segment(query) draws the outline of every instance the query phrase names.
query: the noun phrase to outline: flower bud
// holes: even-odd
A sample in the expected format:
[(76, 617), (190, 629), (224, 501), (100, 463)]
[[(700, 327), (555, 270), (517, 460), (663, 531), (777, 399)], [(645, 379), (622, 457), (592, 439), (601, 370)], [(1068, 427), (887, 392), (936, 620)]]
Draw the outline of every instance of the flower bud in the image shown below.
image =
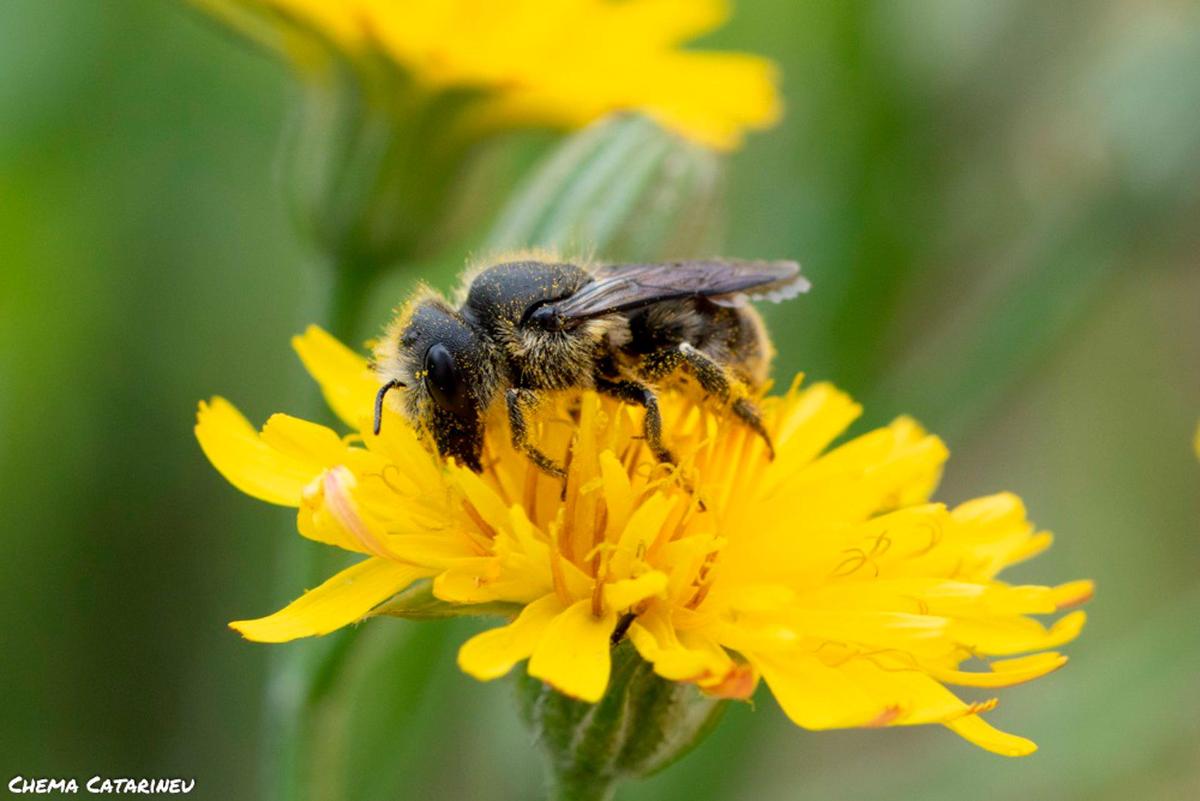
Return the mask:
[(489, 235), (485, 249), (495, 251), (529, 247), (544, 247), (572, 253), (595, 253), (608, 260), (646, 260), (712, 255), (721, 240), (723, 165), (719, 153), (664, 129), (646, 117), (629, 113), (606, 118), (566, 140), (532, 172), (514, 194)]
[(523, 717), (547, 754), (554, 791), (552, 798), (601, 799), (610, 797), (615, 783), (623, 779), (648, 776), (670, 765), (698, 745), (717, 724), (728, 701), (701, 693), (695, 685), (668, 681), (658, 676), (627, 641), (614, 648), (611, 679), (605, 695), (596, 705), (576, 700), (523, 673), (518, 680), (518, 697)]
[(444, 221), (450, 190), (471, 148), (483, 134), (462, 123), (483, 93), (472, 87), (431, 87), (416, 71), (390, 57), (364, 20), (331, 9), (327, 13), (305, 12), (287, 3), (267, 4), (238, 0), (197, 0), (201, 5), (287, 63), (295, 71), (297, 100), (284, 133), (283, 171), (291, 208), (300, 229), (339, 268), (371, 274), (383, 266), (430, 250)]

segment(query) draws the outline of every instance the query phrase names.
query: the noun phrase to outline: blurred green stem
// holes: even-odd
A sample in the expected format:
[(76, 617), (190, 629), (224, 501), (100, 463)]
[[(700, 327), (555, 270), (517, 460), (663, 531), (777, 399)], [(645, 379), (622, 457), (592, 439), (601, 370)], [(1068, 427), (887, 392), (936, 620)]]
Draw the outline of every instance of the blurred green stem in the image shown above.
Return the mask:
[(364, 311), (369, 297), (369, 290), (377, 271), (360, 264), (342, 263), (335, 266), (333, 281), (330, 291), (330, 301), (327, 314), (327, 323), (329, 331), (341, 341), (353, 347), (361, 325)]
[[(292, 193), (298, 220), (331, 261), (325, 326), (336, 338), (354, 347), (360, 334), (372, 284), (387, 265), (412, 259), (436, 243), (451, 184), (473, 140), (448, 134), (459, 112), (473, 100), (471, 92), (440, 92), (430, 95), (392, 84), (388, 65), (375, 65), (389, 74), (361, 73), (333, 58), (325, 80), (306, 81), (298, 119), (290, 131)], [(356, 629), (347, 629), (322, 637), (282, 646), (271, 664), (268, 691), (265, 797), (281, 801), (343, 797), (339, 748), (344, 732), (340, 731), (337, 692), (347, 658), (355, 651)], [(315, 587), (346, 565), (342, 552), (297, 542), (290, 536), (283, 539), (280, 567), (280, 595), (293, 599), (297, 590)]]
[(615, 791), (615, 781), (610, 781), (594, 775), (581, 774), (557, 775), (550, 786), (549, 801), (608, 801), (613, 798)]

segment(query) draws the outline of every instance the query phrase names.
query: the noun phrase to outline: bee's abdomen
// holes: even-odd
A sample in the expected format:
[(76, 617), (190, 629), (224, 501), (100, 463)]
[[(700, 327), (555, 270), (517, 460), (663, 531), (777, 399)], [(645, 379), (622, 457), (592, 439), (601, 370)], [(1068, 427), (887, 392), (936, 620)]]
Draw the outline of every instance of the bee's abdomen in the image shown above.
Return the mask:
[(696, 307), (696, 302), (690, 299), (657, 303), (638, 310), (630, 314), (628, 319), (630, 338), (625, 350), (632, 355), (642, 356), (677, 346), (686, 342), (698, 347), (708, 325)]
[(730, 370), (741, 380), (756, 388), (764, 382), (768, 375), (771, 349), (761, 318), (751, 306), (729, 307), (721, 306), (703, 298), (689, 298), (683, 300), (662, 302), (637, 310), (628, 317), (630, 337), (622, 350), (627, 359), (637, 362), (662, 352), (676, 349), (686, 342)]

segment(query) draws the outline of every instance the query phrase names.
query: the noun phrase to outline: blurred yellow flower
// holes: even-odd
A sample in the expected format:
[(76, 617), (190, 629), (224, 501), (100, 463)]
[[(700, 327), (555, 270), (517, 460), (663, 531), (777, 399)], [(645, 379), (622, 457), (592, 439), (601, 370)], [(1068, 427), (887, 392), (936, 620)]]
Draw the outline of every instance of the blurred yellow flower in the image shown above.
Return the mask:
[(749, 54), (684, 50), (680, 45), (720, 26), (729, 14), (724, 0), (449, 0), (441, 3), (410, 0), (195, 0), (282, 51), (301, 67), (315, 60), (311, 41), (315, 36), (352, 61), (374, 66), (380, 61), (400, 67), (397, 83), (413, 84), (418, 94), (434, 96), (479, 91), (460, 124), (478, 129), (542, 126), (577, 128), (613, 111), (637, 111), (692, 139), (722, 150), (737, 147), (745, 130), (771, 126), (781, 114), (774, 64)]
[(981, 717), (996, 701), (964, 702), (945, 686), (1003, 687), (1037, 678), (1063, 665), (1067, 658), (1050, 650), (1076, 637), (1085, 615), (1076, 610), (1048, 626), (1036, 620), (1091, 597), (1091, 583), (1080, 580), (1055, 587), (1010, 585), (995, 578), (1002, 569), (1042, 552), (1052, 539), (1029, 524), (1020, 500), (1009, 493), (980, 498), (951, 509), (929, 501), (947, 455), (944, 445), (908, 418), (829, 448), (861, 411), (850, 398), (824, 383), (762, 401), (778, 457), (768, 461), (760, 438), (668, 392), (662, 400), (671, 445), (693, 492), (646, 453), (637, 410), (589, 393), (566, 395), (545, 406), (536, 429), (539, 447), (569, 465), (566, 489), (511, 448), (501, 424), (489, 426), (482, 474), (438, 461), (403, 419), (389, 412), (379, 437), (371, 433), (376, 380), (362, 358), (316, 327), (293, 340), (299, 355), (352, 435), (284, 415), (274, 415), (259, 433), (222, 398), (201, 404), (196, 433), (205, 454), (232, 484), (258, 499), (299, 509), (298, 531), (309, 538), (366, 556), (272, 616), (230, 624), (250, 640), (276, 642), (322, 634), (358, 621), (419, 579), (431, 578), (434, 595), (453, 604), (508, 602), (520, 611), (513, 622), (471, 638), (459, 651), (460, 667), (480, 680), (498, 678), (525, 659), (531, 675), (580, 700), (597, 701), (608, 686), (613, 639), (626, 636), (660, 676), (724, 697), (748, 698), (761, 675), (790, 719), (808, 729), (941, 723), (978, 746), (1006, 755), (1028, 755), (1035, 744), (992, 727)]

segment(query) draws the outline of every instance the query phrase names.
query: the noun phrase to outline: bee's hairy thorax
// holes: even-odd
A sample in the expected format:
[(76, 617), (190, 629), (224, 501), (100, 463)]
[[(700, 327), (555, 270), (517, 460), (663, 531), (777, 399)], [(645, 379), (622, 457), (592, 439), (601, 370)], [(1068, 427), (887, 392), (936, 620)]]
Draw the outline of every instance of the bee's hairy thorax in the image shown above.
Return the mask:
[(572, 333), (539, 330), (524, 323), (527, 312), (539, 303), (566, 297), (591, 280), (590, 274), (578, 266), (537, 261), (519, 261), (496, 265), (476, 275), (467, 289), (462, 309), (465, 316), (470, 319), (502, 355), (511, 385), (533, 389), (564, 389), (590, 386), (597, 349), (608, 325), (602, 321), (591, 321)]

